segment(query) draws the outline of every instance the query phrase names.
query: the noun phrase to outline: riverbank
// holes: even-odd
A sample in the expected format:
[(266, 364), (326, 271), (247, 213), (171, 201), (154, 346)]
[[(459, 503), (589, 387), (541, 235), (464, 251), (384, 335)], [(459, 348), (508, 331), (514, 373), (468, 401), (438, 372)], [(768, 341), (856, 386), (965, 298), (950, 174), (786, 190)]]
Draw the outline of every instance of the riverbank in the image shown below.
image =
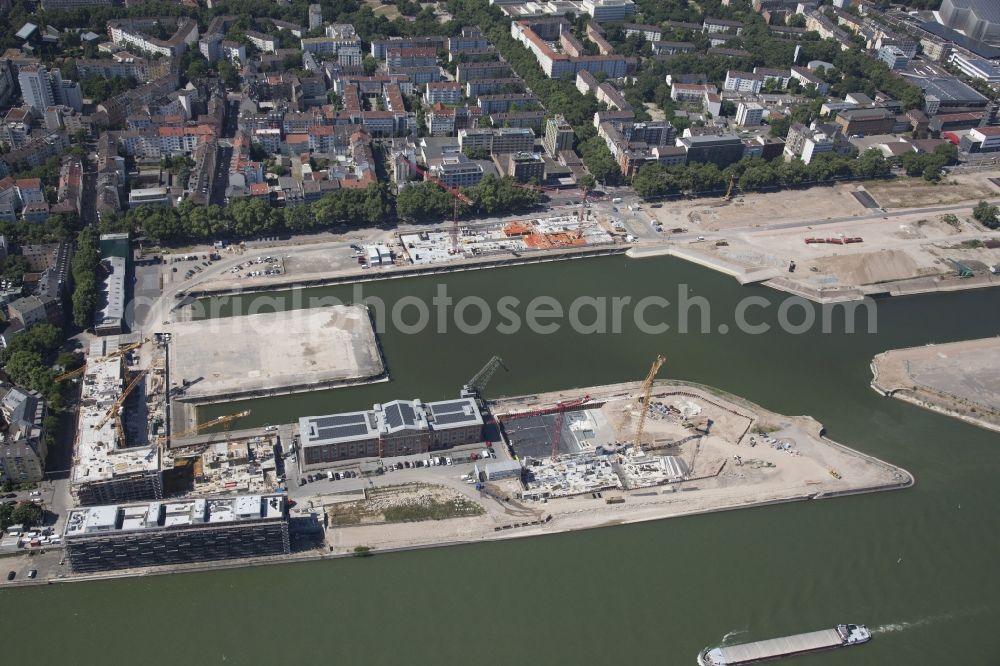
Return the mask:
[(513, 254), (467, 259), (457, 259), (448, 263), (419, 265), (391, 265), (366, 269), (355, 268), (276, 276), (250, 283), (229, 279), (224, 279), (200, 285), (196, 288), (177, 292), (174, 297), (180, 302), (212, 297), (233, 296), (293, 289), (342, 285), (477, 270), (622, 254), (628, 250), (628, 246), (605, 246), (543, 250), (518, 256)]
[[(328, 531), (327, 540), (334, 552), (350, 553), (360, 545), (380, 551), (547, 535), (806, 500), (901, 489), (914, 485), (914, 477), (905, 470), (823, 437), (823, 426), (811, 418), (782, 416), (724, 392), (697, 384), (657, 382), (651, 396), (655, 404), (676, 405), (699, 412), (688, 425), (663, 417), (650, 418), (644, 431), (649, 441), (649, 456), (667, 455), (682, 461), (688, 471), (682, 478), (645, 485), (640, 481), (620, 487), (532, 501), (522, 498), (520, 484), (501, 484), (487, 498), (467, 490), (466, 496), (479, 498), (487, 512), (484, 516), (446, 521), (346, 527)], [(584, 412), (598, 411), (610, 418), (632, 406), (639, 384), (627, 383), (503, 399), (490, 404), (501, 422), (511, 412), (529, 411), (590, 396)], [(711, 431), (693, 436), (698, 420), (709, 420)], [(525, 457), (516, 437), (507, 442), (518, 457)], [(494, 499), (498, 491), (508, 494), (506, 500)], [(462, 483), (455, 483), (452, 488), (461, 491)], [(577, 453), (593, 451), (586, 446)], [(523, 497), (539, 493), (536, 488)]]
[(938, 345), (892, 350), (876, 355), (871, 363), (873, 378), (871, 387), (884, 396), (895, 398), (1000, 433), (1000, 338), (986, 338)]
[[(684, 476), (648, 484), (631, 480), (621, 487), (537, 501), (521, 498), (522, 485), (512, 481), (497, 482), (494, 490), (481, 493), (450, 467), (428, 479), (450, 492), (483, 506), (483, 516), (327, 528), (324, 546), (286, 556), (209, 562), (82, 575), (69, 574), (60, 567), (51, 570), (54, 576), (20, 583), (35, 584), (89, 581), (267, 565), (356, 556), (358, 547), (371, 549), (372, 554), (540, 536), (792, 502), (912, 487), (914, 479), (908, 471), (825, 438), (822, 425), (810, 417), (781, 415), (714, 388), (684, 382), (657, 382), (652, 391), (652, 405), (677, 405), (692, 416), (679, 419), (664, 416), (669, 408), (651, 414), (646, 429), (649, 444), (645, 459), (666, 454), (684, 462)], [(508, 398), (491, 403), (493, 413), (502, 415), (589, 396), (586, 408), (600, 410), (612, 417), (621, 413), (629, 424), (640, 384), (634, 382)], [(293, 521), (316, 518), (321, 524), (326, 505), (324, 501), (292, 512)], [(392, 488), (406, 480), (373, 476), (379, 487)], [(519, 454), (515, 438), (508, 449), (494, 447), (503, 460), (509, 451)], [(349, 501), (332, 495), (330, 503)], [(688, 431), (696, 435), (676, 439)]]

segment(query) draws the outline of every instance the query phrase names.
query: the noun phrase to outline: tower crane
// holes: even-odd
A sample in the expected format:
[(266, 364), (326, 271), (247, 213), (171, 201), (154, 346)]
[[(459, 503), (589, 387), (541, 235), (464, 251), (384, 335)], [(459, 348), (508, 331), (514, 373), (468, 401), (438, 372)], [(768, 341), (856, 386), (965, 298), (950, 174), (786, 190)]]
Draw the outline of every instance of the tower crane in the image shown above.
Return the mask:
[[(196, 425), (186, 430), (170, 435), (174, 438), (181, 438), (194, 435), (204, 430), (212, 427), (221, 425), (225, 426), (227, 431), (232, 423), (237, 420), (249, 416), (252, 410), (244, 410), (239, 412), (218, 417)], [(161, 442), (165, 441), (167, 437), (160, 437)]]
[[(639, 411), (638, 422), (632, 440), (633, 445), (637, 451), (641, 451), (641, 438), (644, 430), (653, 384), (660, 369), (666, 360), (664, 356), (658, 355), (651, 366), (647, 375), (641, 385), (637, 396), (633, 404), (640, 407)], [(620, 434), (621, 426), (619, 428), (619, 441), (621, 438)], [(624, 425), (624, 418), (621, 425)]]
[(410, 166), (410, 167), (422, 175), (424, 179), (432, 182), (446, 192), (454, 199), (453, 222), (451, 233), (451, 242), (453, 251), (458, 252), (458, 236), (459, 232), (458, 217), (458, 206), (459, 202), (469, 205), (473, 204), (472, 200), (464, 194), (457, 188), (449, 185), (439, 178), (435, 176), (428, 170), (422, 167), (415, 162), (403, 156), (399, 157)]
[[(144, 369), (138, 372), (118, 398), (114, 402), (102, 418), (94, 427), (94, 429), (100, 429), (109, 419), (116, 418), (116, 428), (121, 429), (120, 418), (120, 410), (125, 401), (138, 385), (148, 371)], [(120, 430), (119, 435), (123, 438), (122, 442), (124, 445), (124, 431)]]
[[(135, 343), (123, 347), (117, 351), (95, 359), (95, 361), (100, 361), (109, 360), (114, 358), (121, 357), (139, 348), (150, 340), (147, 338)], [(89, 361), (85, 361), (80, 367), (62, 374), (54, 378), (54, 381), (59, 382), (77, 376), (82, 375), (85, 371)]]

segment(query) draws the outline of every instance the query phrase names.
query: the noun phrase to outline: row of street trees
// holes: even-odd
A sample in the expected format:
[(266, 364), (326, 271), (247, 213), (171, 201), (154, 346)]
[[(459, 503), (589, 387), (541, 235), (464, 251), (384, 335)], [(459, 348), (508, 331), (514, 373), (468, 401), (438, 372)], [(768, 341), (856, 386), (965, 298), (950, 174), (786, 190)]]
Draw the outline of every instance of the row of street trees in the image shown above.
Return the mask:
[[(331, 192), (312, 204), (280, 208), (273, 207), (267, 200), (258, 198), (237, 199), (226, 206), (198, 206), (186, 201), (174, 208), (158, 207), (134, 207), (120, 217), (101, 220), (101, 233), (129, 231), (169, 244), (223, 237), (250, 237), (288, 232), (303, 233), (338, 227), (368, 227), (382, 224), (397, 217), (414, 220), (432, 221), (450, 217), (454, 210), (451, 196), (432, 183), (426, 182), (407, 187), (396, 197), (384, 183), (372, 184), (364, 188), (344, 188)], [(463, 189), (463, 193), (473, 201), (471, 209), (482, 214), (526, 210), (538, 202), (540, 195), (534, 188), (519, 186), (509, 177), (499, 178), (487, 176), (477, 186)], [(87, 305), (89, 290), (79, 295), (81, 312)], [(468, 212), (469, 207), (462, 204), (460, 213)]]
[(708, 163), (693, 163), (682, 166), (665, 167), (657, 164), (644, 166), (637, 173), (633, 183), (636, 192), (645, 198), (686, 193), (703, 193), (719, 191), (727, 187), (731, 179), (741, 190), (747, 192), (828, 182), (838, 179), (854, 177), (866, 179), (882, 178), (889, 175), (892, 164), (877, 150), (871, 149), (856, 158), (832, 153), (817, 155), (807, 166), (801, 159), (768, 161), (758, 158), (746, 158), (723, 169)]

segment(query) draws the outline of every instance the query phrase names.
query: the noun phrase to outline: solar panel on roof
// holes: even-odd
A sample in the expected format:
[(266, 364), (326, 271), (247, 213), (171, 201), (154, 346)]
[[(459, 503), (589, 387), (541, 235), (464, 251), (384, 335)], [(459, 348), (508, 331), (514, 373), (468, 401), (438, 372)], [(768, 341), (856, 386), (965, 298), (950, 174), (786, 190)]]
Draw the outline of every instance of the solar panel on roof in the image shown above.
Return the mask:
[(365, 424), (357, 424), (353, 425), (345, 425), (320, 429), (318, 433), (319, 437), (323, 439), (338, 439), (348, 437), (354, 437), (366, 434), (368, 430)]
[(319, 417), (315, 418), (314, 422), (318, 428), (325, 428), (329, 427), (355, 423), (363, 423), (365, 420), (365, 414), (353, 414), (349, 415), (339, 415)]
[(472, 423), (477, 422), (475, 415), (469, 415), (461, 412), (459, 413), (455, 413), (443, 414), (436, 417), (436, 424), (440, 426), (466, 421)]
[(466, 400), (459, 400), (457, 401), (452, 401), (436, 403), (429, 405), (435, 414), (443, 414), (463, 411), (471, 404)]

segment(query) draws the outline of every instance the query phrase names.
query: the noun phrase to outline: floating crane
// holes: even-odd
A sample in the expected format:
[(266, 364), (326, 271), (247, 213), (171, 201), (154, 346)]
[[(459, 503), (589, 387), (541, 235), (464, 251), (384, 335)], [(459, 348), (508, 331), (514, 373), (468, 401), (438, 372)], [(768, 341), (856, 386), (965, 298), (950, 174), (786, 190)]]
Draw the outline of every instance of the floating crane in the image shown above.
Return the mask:
[(481, 397), (488, 383), (499, 368), (503, 368), (506, 372), (509, 370), (503, 361), (501, 357), (495, 355), (468, 381), (464, 387), (465, 391)]
[[(639, 407), (638, 423), (633, 436), (632, 441), (636, 450), (641, 452), (641, 438), (644, 430), (653, 384), (660, 369), (665, 362), (665, 356), (658, 355), (651, 366), (647, 375), (640, 387), (639, 392), (633, 404)], [(621, 430), (624, 425), (624, 417), (619, 428), (619, 440), (621, 440)]]
[[(100, 361), (109, 360), (114, 358), (121, 357), (137, 349), (150, 340), (144, 339), (139, 342), (131, 344), (121, 348), (117, 351), (95, 359), (95, 361)], [(78, 376), (84, 373), (88, 365), (86, 360), (80, 367), (62, 374), (54, 378), (54, 381), (58, 382)]]

